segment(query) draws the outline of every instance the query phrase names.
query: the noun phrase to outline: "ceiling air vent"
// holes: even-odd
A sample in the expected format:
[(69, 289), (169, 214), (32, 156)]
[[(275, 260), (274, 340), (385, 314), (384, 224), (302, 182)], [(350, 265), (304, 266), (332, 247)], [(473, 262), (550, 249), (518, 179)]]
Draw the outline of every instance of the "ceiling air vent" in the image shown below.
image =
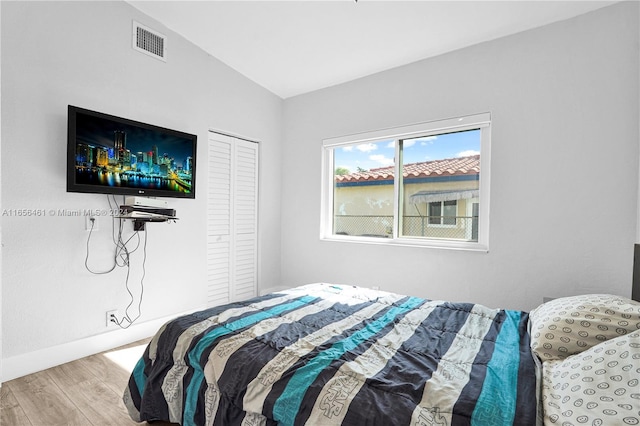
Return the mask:
[(133, 24), (133, 48), (136, 50), (166, 62), (166, 37), (163, 35), (134, 21)]

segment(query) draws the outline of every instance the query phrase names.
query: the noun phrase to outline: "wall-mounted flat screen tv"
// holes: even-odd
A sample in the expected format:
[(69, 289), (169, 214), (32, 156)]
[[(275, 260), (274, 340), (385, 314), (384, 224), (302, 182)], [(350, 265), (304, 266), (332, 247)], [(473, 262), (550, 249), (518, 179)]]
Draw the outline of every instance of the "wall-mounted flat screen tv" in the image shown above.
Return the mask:
[(158, 197), (195, 198), (196, 158), (197, 135), (182, 132), (85, 109), (69, 105), (68, 109), (67, 192), (99, 193)]

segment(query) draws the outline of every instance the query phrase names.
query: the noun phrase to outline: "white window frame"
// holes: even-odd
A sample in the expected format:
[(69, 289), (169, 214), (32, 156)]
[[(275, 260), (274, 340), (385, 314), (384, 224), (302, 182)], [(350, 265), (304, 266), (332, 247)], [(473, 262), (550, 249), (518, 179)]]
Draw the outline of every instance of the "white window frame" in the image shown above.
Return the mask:
[[(421, 123), (405, 126), (325, 139), (322, 144), (322, 174), (320, 238), (324, 241), (376, 244), (480, 251), (489, 252), (489, 230), (491, 139), (491, 116), (489, 112), (479, 114)], [(479, 197), (481, 201), (479, 206), (478, 241), (464, 241), (400, 236), (401, 197), (402, 193), (401, 180), (397, 177), (401, 175), (402, 161), (396, 161), (394, 179), (394, 224), (391, 238), (383, 238), (333, 234), (334, 178), (334, 150), (339, 147), (377, 141), (394, 139), (396, 148), (395, 159), (401, 158), (399, 141), (413, 137), (422, 137), (475, 129), (479, 129), (481, 142), (480, 155)]]

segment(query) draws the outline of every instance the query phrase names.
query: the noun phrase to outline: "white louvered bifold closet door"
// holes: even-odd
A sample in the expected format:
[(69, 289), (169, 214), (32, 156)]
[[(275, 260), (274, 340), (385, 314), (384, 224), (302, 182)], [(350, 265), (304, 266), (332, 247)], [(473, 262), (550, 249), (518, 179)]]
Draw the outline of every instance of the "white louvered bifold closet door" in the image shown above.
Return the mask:
[(257, 234), (258, 178), (258, 143), (252, 142), (213, 132), (209, 132), (209, 169), (207, 219), (207, 253), (208, 283), (207, 304), (212, 306), (253, 297), (257, 294)]

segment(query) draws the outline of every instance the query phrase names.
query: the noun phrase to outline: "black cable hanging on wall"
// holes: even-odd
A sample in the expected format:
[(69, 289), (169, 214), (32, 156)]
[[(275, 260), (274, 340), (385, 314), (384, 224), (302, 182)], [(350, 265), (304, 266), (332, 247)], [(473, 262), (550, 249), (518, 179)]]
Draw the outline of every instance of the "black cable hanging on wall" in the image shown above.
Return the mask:
[[(90, 249), (90, 243), (95, 224), (95, 220), (92, 218), (86, 245), (85, 268), (91, 273), (97, 275), (102, 275), (111, 273), (118, 267), (127, 268), (126, 274), (125, 285), (126, 290), (130, 297), (130, 301), (125, 310), (123, 317), (119, 319), (112, 314), (111, 321), (123, 329), (125, 329), (132, 325), (142, 315), (141, 306), (144, 293), (144, 279), (146, 275), (146, 263), (148, 234), (145, 228), (134, 230), (134, 233), (125, 241), (123, 238), (124, 222), (123, 218), (118, 218), (112, 215), (112, 238), (115, 248), (113, 256), (113, 265), (108, 269), (104, 271), (95, 271), (91, 269), (89, 265)], [(140, 248), (141, 241), (140, 232), (144, 232), (142, 275), (140, 282), (140, 297), (137, 306), (137, 315), (132, 319), (129, 312), (135, 301), (135, 297), (130, 287), (129, 279), (130, 275), (130, 256)], [(114, 195), (107, 195), (107, 200), (112, 213), (119, 209)], [(129, 249), (128, 245), (136, 236), (135, 247)], [(116, 220), (118, 221), (117, 232), (116, 231)]]

